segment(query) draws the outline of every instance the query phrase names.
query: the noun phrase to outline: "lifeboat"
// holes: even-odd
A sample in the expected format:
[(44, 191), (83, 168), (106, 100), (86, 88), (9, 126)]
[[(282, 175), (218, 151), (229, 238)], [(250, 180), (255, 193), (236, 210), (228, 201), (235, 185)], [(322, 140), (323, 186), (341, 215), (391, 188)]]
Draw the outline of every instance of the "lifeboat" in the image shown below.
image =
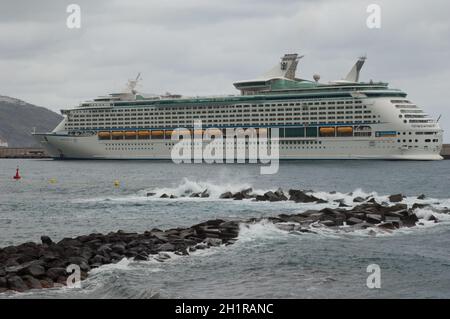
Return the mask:
[(170, 138), (172, 134), (173, 131), (171, 130), (165, 130), (165, 136)]
[(333, 127), (320, 127), (319, 130), (321, 136), (334, 136), (335, 134), (335, 128)]
[(98, 132), (98, 135), (99, 139), (110, 139), (111, 137), (111, 133), (108, 131), (102, 131)]
[(135, 131), (126, 131), (125, 134), (125, 138), (128, 139), (135, 139), (137, 135), (137, 132)]
[(353, 134), (353, 128), (351, 127), (338, 127), (337, 130), (337, 135), (340, 136), (352, 136)]
[(160, 130), (153, 130), (155, 131), (151, 131), (151, 136), (155, 138), (163, 138), (164, 134), (164, 131)]
[(215, 137), (219, 137), (223, 135), (222, 130), (218, 129), (208, 129), (204, 131), (210, 136), (214, 135)]
[(204, 131), (205, 130), (194, 130), (194, 135), (200, 136), (203, 135)]
[[(178, 139), (181, 139), (185, 137), (183, 136), (187, 136), (189, 138), (191, 136), (191, 132), (190, 130), (182, 129), (175, 129), (177, 130), (173, 130), (171, 134), (175, 134), (173, 135), (178, 136)], [(170, 137), (171, 139), (171, 136)]]
[(180, 130), (182, 129), (174, 131), (176, 132), (180, 135), (191, 135), (191, 131), (189, 130)]
[(151, 135), (150, 131), (146, 130), (142, 130), (144, 131), (138, 131), (138, 138), (141, 139), (149, 139), (150, 135)]
[(124, 133), (123, 131), (113, 131), (111, 134), (114, 140), (115, 139), (123, 139)]

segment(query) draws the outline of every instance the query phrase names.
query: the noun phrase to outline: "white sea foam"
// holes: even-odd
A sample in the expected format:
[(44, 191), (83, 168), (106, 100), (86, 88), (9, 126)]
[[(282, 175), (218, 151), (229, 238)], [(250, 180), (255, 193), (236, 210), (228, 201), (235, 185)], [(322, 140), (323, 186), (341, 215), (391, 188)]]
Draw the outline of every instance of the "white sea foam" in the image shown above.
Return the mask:
[(264, 219), (258, 222), (249, 224), (241, 224), (238, 239), (238, 243), (244, 243), (250, 241), (257, 241), (263, 239), (277, 239), (281, 236), (286, 236), (287, 232), (280, 229), (274, 224), (271, 222)]
[(106, 264), (101, 266), (97, 268), (92, 269), (89, 274), (91, 275), (95, 275), (95, 274), (107, 271), (120, 270), (130, 270), (131, 268), (130, 264), (132, 263), (132, 260), (127, 258), (123, 258), (123, 259), (116, 263)]
[[(202, 192), (206, 190), (209, 195), (209, 198), (214, 199), (218, 199), (220, 195), (228, 191), (233, 193), (241, 191), (249, 188), (253, 188), (251, 184), (247, 183), (230, 183), (218, 184), (217, 182), (209, 181), (194, 181), (184, 178), (180, 184), (173, 187), (169, 187), (153, 189), (147, 189), (139, 192), (139, 194), (146, 196), (148, 192), (155, 193), (154, 197), (158, 197), (164, 194), (173, 195), (177, 197), (188, 196), (194, 193)], [(266, 191), (264, 190), (257, 190), (253, 189), (253, 193), (262, 194)]]
[[(260, 195), (270, 190), (274, 191), (276, 188), (268, 189), (255, 189), (254, 185), (244, 182), (235, 182), (219, 183), (212, 181), (197, 181), (184, 178), (180, 183), (171, 187), (155, 188), (144, 189), (129, 195), (110, 196), (91, 198), (76, 199), (72, 201), (83, 203), (87, 203), (92, 202), (97, 203), (101, 202), (106, 203), (110, 202), (115, 203), (130, 203), (139, 205), (148, 201), (218, 201), (221, 194), (228, 191), (234, 193), (245, 189), (252, 188), (254, 194)], [(340, 204), (335, 201), (342, 200), (350, 209), (362, 203), (353, 201), (356, 197), (367, 198), (372, 197), (379, 203), (385, 202), (389, 203), (388, 195), (381, 195), (376, 192), (367, 192), (359, 188), (350, 193), (317, 191), (307, 193), (316, 197), (327, 201), (327, 203), (320, 204), (312, 203), (296, 203), (292, 201), (271, 202), (263, 201), (256, 202), (251, 200), (237, 201), (233, 201), (237, 205), (264, 205), (267, 210), (273, 206), (275, 208), (287, 208), (296, 212), (301, 212), (310, 209), (321, 209), (325, 207), (335, 208)], [(403, 199), (401, 203), (407, 204), (409, 208), (415, 203), (430, 204), (432, 208), (439, 210), (450, 207), (450, 199), (445, 199), (427, 198), (420, 200), (414, 196), (410, 196)], [(209, 195), (207, 198), (189, 197), (192, 193), (200, 193), (206, 190)], [(161, 194), (173, 195), (177, 197), (176, 199), (168, 199), (160, 198)], [(151, 196), (147, 196), (148, 193), (155, 193)], [(287, 193), (288, 189), (283, 191)], [(220, 201), (226, 201), (221, 198)], [(437, 217), (435, 212), (432, 213)]]

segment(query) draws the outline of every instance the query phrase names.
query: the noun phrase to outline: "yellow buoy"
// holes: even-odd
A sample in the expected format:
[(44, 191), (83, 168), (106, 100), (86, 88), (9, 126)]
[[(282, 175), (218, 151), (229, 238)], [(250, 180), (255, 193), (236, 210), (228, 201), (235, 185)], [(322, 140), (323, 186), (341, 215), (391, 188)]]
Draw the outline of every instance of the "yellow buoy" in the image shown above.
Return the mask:
[(121, 186), (120, 185), (120, 181), (119, 180), (115, 180), (114, 182), (114, 186), (117, 187)]
[(50, 178), (49, 181), (50, 184), (54, 184), (58, 181), (54, 178)]

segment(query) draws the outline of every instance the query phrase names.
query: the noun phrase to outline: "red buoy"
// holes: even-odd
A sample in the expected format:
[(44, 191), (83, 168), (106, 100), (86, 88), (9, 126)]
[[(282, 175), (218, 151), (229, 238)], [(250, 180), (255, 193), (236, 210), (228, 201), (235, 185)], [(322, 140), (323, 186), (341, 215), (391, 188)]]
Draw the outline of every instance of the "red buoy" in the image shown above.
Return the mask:
[(17, 180), (21, 179), (21, 177), (19, 173), (19, 167), (18, 169), (17, 167), (15, 176), (12, 177), (14, 178), (12, 179)]

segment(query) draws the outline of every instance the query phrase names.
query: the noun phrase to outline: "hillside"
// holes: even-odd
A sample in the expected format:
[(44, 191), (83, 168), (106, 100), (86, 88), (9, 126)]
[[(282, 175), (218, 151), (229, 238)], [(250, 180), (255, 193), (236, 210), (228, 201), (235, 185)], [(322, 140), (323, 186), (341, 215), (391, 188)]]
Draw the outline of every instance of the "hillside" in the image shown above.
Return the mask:
[(62, 119), (62, 116), (43, 107), (36, 106), (25, 102), (21, 100), (5, 96), (0, 96), (0, 139), (7, 141), (9, 147), (34, 147), (40, 145), (34, 139), (31, 134), (31, 133), (35, 127), (37, 132), (45, 132), (53, 130)]

